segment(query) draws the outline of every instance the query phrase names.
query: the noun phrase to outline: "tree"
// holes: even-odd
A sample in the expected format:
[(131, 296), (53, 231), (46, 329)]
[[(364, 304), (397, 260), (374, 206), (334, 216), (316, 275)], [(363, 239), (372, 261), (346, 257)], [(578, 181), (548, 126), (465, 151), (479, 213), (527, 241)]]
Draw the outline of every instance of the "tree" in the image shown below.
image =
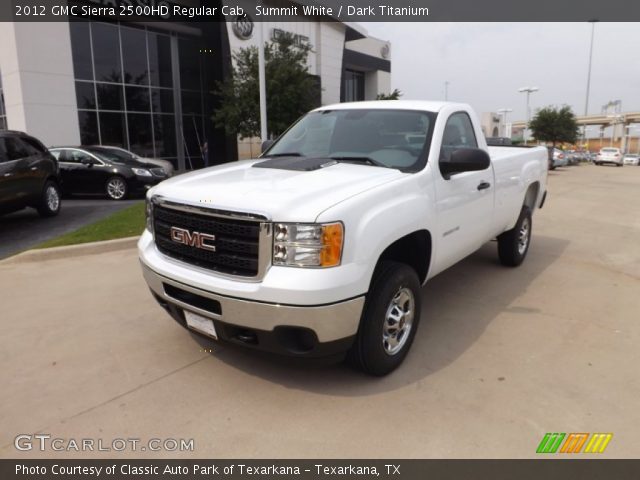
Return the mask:
[[(308, 73), (307, 57), (312, 48), (309, 44), (295, 41), (294, 36), (285, 32), (272, 42), (264, 43), (268, 127), (270, 136), (277, 136), (303, 114), (319, 105), (320, 89), (316, 79)], [(234, 56), (235, 63), (232, 76), (227, 82), (219, 82), (216, 93), (221, 97), (221, 105), (212, 117), (217, 127), (224, 128), (228, 134), (238, 135), (242, 138), (260, 136), (260, 124), (258, 64), (258, 47), (247, 47), (239, 50)]]
[(569, 106), (564, 106), (560, 108), (550, 106), (539, 110), (534, 118), (530, 121), (530, 128), (534, 137), (538, 140), (545, 142), (551, 142), (554, 147), (559, 143), (575, 143), (578, 137), (578, 127), (575, 115)]
[(376, 96), (376, 100), (398, 100), (403, 94), (401, 91), (396, 88), (391, 93), (387, 94), (383, 94), (383, 93), (379, 94)]

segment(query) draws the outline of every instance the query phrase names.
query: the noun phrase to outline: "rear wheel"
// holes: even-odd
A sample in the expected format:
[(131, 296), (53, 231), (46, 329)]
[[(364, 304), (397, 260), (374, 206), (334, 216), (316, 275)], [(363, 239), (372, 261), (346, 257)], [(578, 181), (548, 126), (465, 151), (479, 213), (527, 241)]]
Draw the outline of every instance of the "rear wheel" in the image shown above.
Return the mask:
[(414, 269), (403, 263), (384, 261), (377, 267), (365, 305), (357, 338), (349, 354), (350, 361), (354, 366), (371, 375), (380, 376), (386, 375), (395, 369), (402, 363), (408, 352), (415, 336), (419, 321), (421, 308), (420, 283), (418, 276)]
[(113, 200), (120, 200), (125, 199), (128, 191), (127, 184), (125, 179), (119, 176), (114, 176), (109, 179), (106, 183), (106, 193), (109, 198)]
[(39, 202), (37, 208), (39, 215), (43, 217), (51, 217), (56, 215), (59, 213), (61, 206), (61, 193), (57, 184), (53, 181), (50, 180), (46, 182)]
[(523, 206), (519, 217), (514, 228), (498, 236), (498, 253), (500, 261), (503, 265), (515, 267), (520, 265), (526, 256), (529, 248), (532, 229), (532, 215), (529, 207)]

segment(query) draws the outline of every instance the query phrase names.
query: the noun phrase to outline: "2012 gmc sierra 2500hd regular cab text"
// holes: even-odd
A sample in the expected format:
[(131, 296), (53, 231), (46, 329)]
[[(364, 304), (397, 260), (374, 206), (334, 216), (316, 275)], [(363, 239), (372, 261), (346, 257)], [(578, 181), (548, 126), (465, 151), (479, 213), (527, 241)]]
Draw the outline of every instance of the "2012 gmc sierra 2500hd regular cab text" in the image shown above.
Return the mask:
[(174, 177), (149, 190), (147, 197), (147, 227), (139, 242), (139, 254), (145, 279), (157, 301), (182, 325), (218, 340), (272, 352), (303, 357), (332, 356), (344, 352), (360, 368), (373, 375), (385, 375), (401, 364), (411, 345), (421, 318), (421, 285), (497, 236), (499, 260), (510, 267), (521, 264), (530, 246), (533, 211), (545, 202), (548, 152), (545, 148), (487, 147), (474, 112), (465, 104), (412, 101), (378, 101), (341, 104), (319, 108), (305, 115), (269, 146), (260, 159), (223, 165)]

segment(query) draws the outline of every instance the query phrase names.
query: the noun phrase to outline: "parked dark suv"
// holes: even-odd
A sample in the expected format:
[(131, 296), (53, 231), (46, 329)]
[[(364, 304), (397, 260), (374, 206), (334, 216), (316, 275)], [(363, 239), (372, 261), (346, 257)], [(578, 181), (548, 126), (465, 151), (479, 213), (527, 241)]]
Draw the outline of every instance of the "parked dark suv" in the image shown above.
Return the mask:
[(57, 160), (39, 140), (24, 133), (15, 131), (0, 131), (0, 213), (6, 213), (28, 207), (34, 207), (42, 217), (50, 217), (58, 214), (61, 206), (61, 184)]

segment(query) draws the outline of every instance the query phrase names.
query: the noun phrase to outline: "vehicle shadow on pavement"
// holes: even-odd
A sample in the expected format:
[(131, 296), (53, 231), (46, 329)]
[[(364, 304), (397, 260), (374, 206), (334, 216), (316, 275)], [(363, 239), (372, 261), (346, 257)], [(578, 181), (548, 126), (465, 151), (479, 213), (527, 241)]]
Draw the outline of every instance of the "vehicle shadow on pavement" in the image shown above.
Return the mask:
[(555, 262), (569, 244), (569, 240), (535, 235), (527, 258), (520, 268), (503, 267), (497, 260), (497, 244), (491, 241), (469, 257), (429, 281), (423, 289), (423, 301), (421, 321), (412, 348), (404, 362), (396, 371), (383, 378), (370, 377), (354, 370), (344, 363), (323, 364), (273, 356), (234, 346), (212, 346), (205, 338), (192, 334), (194, 339), (205, 349), (212, 348), (214, 357), (243, 372), (291, 388), (322, 394), (345, 396), (364, 396), (394, 390), (418, 382), (453, 363), (475, 343), (495, 318), (501, 314), (513, 315), (534, 314), (540, 311), (536, 308), (510, 306), (546, 268)]

